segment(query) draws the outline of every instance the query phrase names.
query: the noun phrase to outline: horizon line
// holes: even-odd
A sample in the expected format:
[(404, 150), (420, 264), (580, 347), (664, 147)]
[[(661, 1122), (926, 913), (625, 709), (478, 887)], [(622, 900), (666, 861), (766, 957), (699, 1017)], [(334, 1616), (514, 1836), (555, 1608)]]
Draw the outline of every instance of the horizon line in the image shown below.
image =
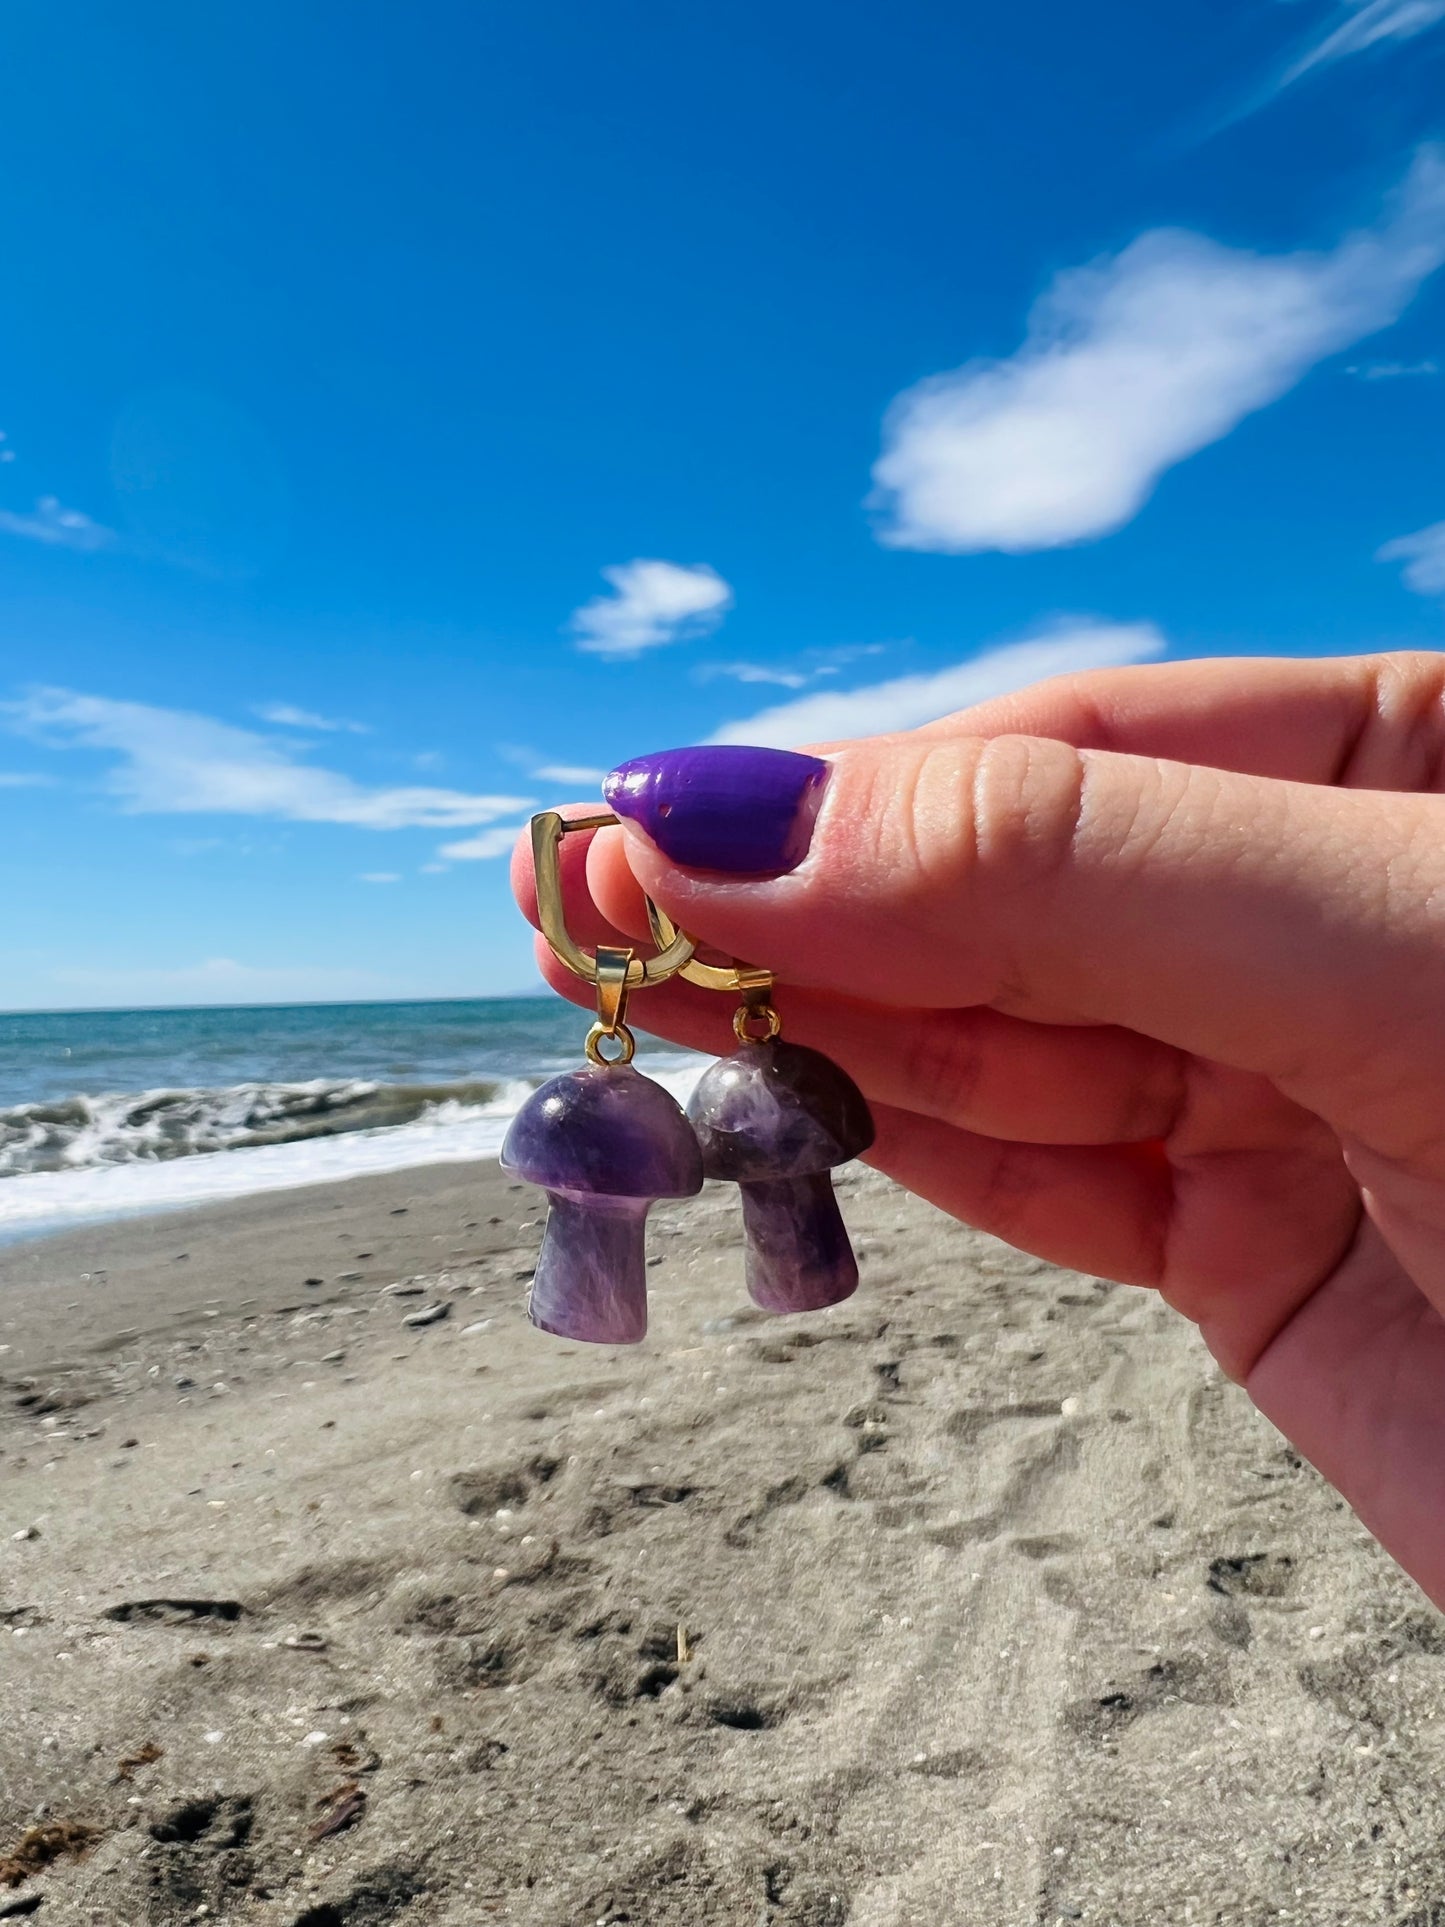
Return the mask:
[(539, 1001), (556, 997), (546, 985), (540, 983), (533, 989), (466, 995), (331, 999), (275, 999), (236, 1003), (205, 1002), (110, 1004), (63, 1006), (44, 1005), (0, 1008), (0, 1020), (10, 1017), (156, 1013), (161, 1014), (203, 1010), (234, 1011), (273, 1009), (353, 1009), (422, 1004), (449, 1004), (489, 1002)]

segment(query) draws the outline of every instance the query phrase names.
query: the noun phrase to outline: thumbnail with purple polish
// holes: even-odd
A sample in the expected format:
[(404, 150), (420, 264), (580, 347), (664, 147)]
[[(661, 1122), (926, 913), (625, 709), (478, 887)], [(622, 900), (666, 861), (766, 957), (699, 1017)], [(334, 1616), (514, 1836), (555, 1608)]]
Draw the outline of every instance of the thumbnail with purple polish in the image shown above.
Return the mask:
[(784, 750), (736, 745), (711, 745), (660, 752), (625, 762), (607, 776), (602, 789), (611, 810), (639, 825), (669, 860), (685, 868), (713, 871), (735, 876), (776, 876), (796, 868), (806, 855), (830, 765), (820, 759)]
[(532, 1094), (511, 1123), (500, 1156), (502, 1168), (546, 1190), (550, 1209), (527, 1308), (533, 1324), (570, 1339), (607, 1344), (640, 1343), (648, 1327), (644, 1225), (653, 1200), (691, 1196), (701, 1189), (703, 1174), (699, 1145), (680, 1107), (662, 1087), (624, 1064), (579, 1069), (552, 1078)]

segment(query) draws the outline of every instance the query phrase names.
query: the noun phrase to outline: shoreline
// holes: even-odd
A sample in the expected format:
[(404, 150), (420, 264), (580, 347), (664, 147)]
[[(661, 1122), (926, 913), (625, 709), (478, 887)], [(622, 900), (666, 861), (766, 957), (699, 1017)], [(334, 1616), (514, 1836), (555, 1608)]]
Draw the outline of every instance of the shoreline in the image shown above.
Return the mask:
[[(496, 1164), (509, 1116), (485, 1120), (484, 1138), (497, 1140), (493, 1148), (479, 1149), (453, 1125), (447, 1128), (457, 1148), (441, 1151), (435, 1141), (415, 1145), (413, 1156), (397, 1159), (395, 1142), (381, 1146), (374, 1163), (356, 1153), (379, 1140), (361, 1135), (322, 1140), (323, 1160), (341, 1168), (331, 1172), (315, 1170), (318, 1142), (213, 1152), (149, 1164), (101, 1167), (73, 1172), (34, 1174), (0, 1180), (0, 1252), (37, 1242), (162, 1218), (167, 1219), (342, 1185), (367, 1183), (426, 1170)], [(67, 1187), (72, 1198), (86, 1184), (97, 1201), (88, 1208), (36, 1209), (34, 1217), (6, 1216), (6, 1189), (25, 1185), (28, 1199), (51, 1180)], [(114, 1179), (114, 1189), (155, 1173), (157, 1197), (142, 1201), (104, 1203), (104, 1188)], [(272, 1167), (271, 1182), (257, 1182), (258, 1172), (246, 1161), (260, 1158)], [(333, 1158), (323, 1156), (332, 1145), (339, 1149)], [(289, 1173), (275, 1168), (288, 1162), (294, 1167)]]

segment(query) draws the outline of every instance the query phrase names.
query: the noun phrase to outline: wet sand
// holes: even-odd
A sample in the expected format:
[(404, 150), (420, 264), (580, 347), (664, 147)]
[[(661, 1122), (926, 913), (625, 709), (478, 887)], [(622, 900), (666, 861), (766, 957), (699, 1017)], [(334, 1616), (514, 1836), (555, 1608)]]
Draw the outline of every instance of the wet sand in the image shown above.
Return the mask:
[(522, 1317), (540, 1201), (490, 1166), (448, 1165), (100, 1228), (0, 1251), (0, 1915), (78, 1927), (237, 1921), (261, 1927), (579, 1927), (625, 1922), (656, 1927), (1056, 1927), (1056, 1923), (1439, 1927), (1445, 1916), (1445, 1634), (1435, 1614), (1171, 1316), (1148, 1296), (1051, 1269), (957, 1225), (863, 1170), (842, 1185), (865, 1279), (851, 1303), (810, 1319), (768, 1320), (743, 1298), (737, 1200), (721, 1187), (654, 1216), (653, 1331), (641, 1349), (602, 1352), (543, 1338)]

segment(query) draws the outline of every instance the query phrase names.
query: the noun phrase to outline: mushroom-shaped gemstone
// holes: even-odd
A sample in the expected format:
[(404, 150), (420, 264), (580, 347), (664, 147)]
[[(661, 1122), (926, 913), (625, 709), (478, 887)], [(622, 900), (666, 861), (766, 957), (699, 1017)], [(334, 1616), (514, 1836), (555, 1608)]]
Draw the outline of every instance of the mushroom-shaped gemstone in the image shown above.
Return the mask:
[(677, 1102), (660, 1085), (623, 1064), (583, 1068), (551, 1078), (529, 1097), (510, 1124), (499, 1159), (504, 1169), (547, 1190), (550, 1210), (529, 1299), (529, 1318), (542, 1329), (571, 1339), (608, 1344), (637, 1343), (645, 1336), (647, 1319), (644, 1223), (653, 1200), (691, 1196), (701, 1189), (703, 1170), (696, 1138)]
[(688, 1113), (701, 1145), (706, 1176), (739, 1183), (748, 1243), (746, 1266), (749, 1293), (762, 1308), (781, 1313), (818, 1309), (845, 1300), (857, 1288), (858, 1268), (835, 1197), (830, 1170), (865, 1151), (875, 1139), (873, 1122), (864, 1097), (848, 1075), (823, 1054), (787, 1041), (751, 1041), (704, 1073), (689, 1102)]

